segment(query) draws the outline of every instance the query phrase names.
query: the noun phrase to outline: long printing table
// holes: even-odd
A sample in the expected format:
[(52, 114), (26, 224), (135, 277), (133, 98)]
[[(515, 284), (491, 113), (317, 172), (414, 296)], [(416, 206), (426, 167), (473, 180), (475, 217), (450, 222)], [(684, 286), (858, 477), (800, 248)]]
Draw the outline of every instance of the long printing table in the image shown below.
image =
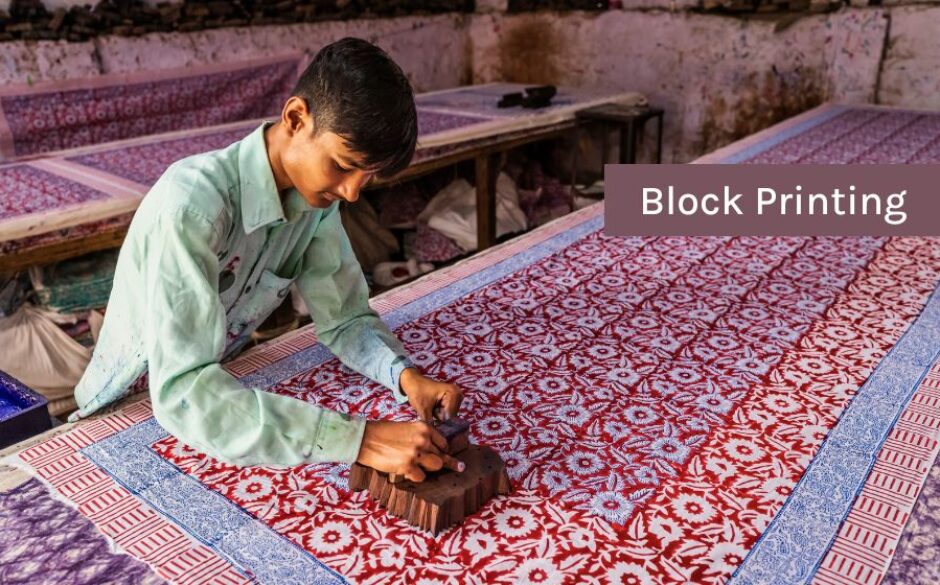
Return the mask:
[[(0, 167), (0, 272), (11, 271), (120, 245), (139, 201), (170, 163), (190, 155), (227, 146), (248, 134), (262, 119), (253, 120), (145, 136), (61, 151)], [(494, 83), (426, 93), (416, 97), (419, 120), (419, 146), (413, 165), (393, 179), (398, 181), (465, 160), (476, 160), (480, 249), (486, 248), (495, 241), (495, 155), (522, 144), (563, 135), (576, 129), (576, 112), (604, 103), (644, 104), (644, 97), (634, 93), (561, 88), (549, 107), (534, 109), (495, 107), (502, 94), (522, 90), (525, 85)]]
[[(86, 558), (85, 570), (109, 565), (175, 583), (810, 583), (934, 583), (939, 569), (920, 550), (938, 520), (936, 506), (916, 506), (918, 493), (940, 493), (940, 474), (928, 475), (938, 454), (940, 426), (940, 239), (919, 237), (606, 237), (603, 232), (603, 203), (596, 204), (371, 300), (425, 374), (462, 385), (474, 442), (494, 446), (506, 460), (515, 490), (435, 539), (386, 514), (363, 494), (347, 490), (347, 466), (327, 463), (288, 468), (231, 466), (206, 457), (166, 435), (140, 395), (107, 414), (61, 428), (9, 451), (4, 463), (26, 471), (0, 473), (0, 485), (13, 490), (0, 497), (0, 562), (68, 576), (68, 558), (45, 554), (51, 523), (21, 521), (25, 500), (61, 525), (89, 535), (62, 550)], [(934, 162), (940, 159), (940, 114), (827, 105), (704, 159), (711, 162)], [(371, 419), (407, 420), (414, 416), (383, 389), (340, 365), (306, 328), (249, 351), (225, 366), (245, 383)], [(100, 547), (106, 536), (124, 556)]]

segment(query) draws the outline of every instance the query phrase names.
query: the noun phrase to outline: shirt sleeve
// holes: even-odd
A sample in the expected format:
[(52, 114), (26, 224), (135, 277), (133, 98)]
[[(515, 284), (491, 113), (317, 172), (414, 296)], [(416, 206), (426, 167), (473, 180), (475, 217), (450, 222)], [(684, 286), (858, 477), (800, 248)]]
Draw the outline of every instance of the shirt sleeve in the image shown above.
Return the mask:
[(414, 366), (400, 341), (369, 305), (369, 288), (342, 224), (338, 203), (325, 211), (312, 242), (305, 254), (303, 270), (297, 281), (297, 288), (307, 307), (314, 322), (319, 340), (345, 365), (391, 390), (396, 402), (403, 403), (408, 400), (400, 385), (400, 376), (405, 369)]
[(144, 336), (150, 376), (150, 389), (155, 417), (164, 428), (183, 442), (216, 458), (239, 465), (294, 465), (311, 462), (332, 461), (352, 462), (357, 458), (366, 420), (330, 411), (296, 399), (245, 387), (219, 364), (226, 342), (226, 315), (218, 293), (219, 261), (212, 247), (219, 237), (210, 220), (194, 209), (159, 215), (144, 238), (142, 269), (143, 301), (148, 307)]

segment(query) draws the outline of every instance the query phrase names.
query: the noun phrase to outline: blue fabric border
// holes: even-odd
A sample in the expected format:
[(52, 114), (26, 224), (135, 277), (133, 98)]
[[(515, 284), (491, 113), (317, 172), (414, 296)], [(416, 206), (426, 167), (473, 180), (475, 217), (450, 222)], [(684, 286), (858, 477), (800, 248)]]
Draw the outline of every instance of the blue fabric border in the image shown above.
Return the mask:
[(280, 535), (220, 494), (209, 489), (155, 453), (149, 446), (168, 435), (154, 417), (82, 449), (82, 453), (117, 482), (160, 514), (170, 519), (190, 536), (200, 541), (231, 562), (236, 569), (253, 578), (255, 582), (282, 585), (331, 585), (348, 583), (344, 578), (324, 565), (305, 550)]
[[(393, 330), (427, 314), (526, 266), (555, 253), (588, 234), (603, 228), (604, 216), (599, 215), (554, 236), (535, 246), (403, 306), (383, 316), (385, 323)], [(320, 343), (291, 355), (240, 378), (242, 384), (252, 387), (267, 388), (286, 379), (332, 359), (333, 355), (326, 347)]]
[(936, 287), (920, 315), (878, 365), (829, 434), (791, 495), (729, 581), (729, 585), (754, 585), (768, 583), (806, 584), (813, 578), (868, 477), (880, 449), (922, 380), (940, 355), (940, 287)]
[(773, 135), (762, 141), (716, 162), (720, 164), (734, 164), (742, 162), (807, 130), (831, 119), (850, 109), (845, 106), (836, 106), (831, 109), (821, 113), (792, 127)]

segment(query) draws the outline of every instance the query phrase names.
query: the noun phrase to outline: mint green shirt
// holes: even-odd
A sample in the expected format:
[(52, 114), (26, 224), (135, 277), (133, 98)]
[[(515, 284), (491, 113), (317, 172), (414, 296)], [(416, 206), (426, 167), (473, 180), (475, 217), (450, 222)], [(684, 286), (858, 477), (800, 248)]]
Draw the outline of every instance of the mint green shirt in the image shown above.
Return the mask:
[(325, 461), (353, 462), (358, 454), (366, 421), (244, 385), (220, 366), (220, 362), (236, 354), (248, 341), (251, 333), (283, 300), (294, 283), (311, 315), (319, 338), (345, 365), (390, 389), (398, 402), (407, 401), (398, 384), (402, 371), (411, 364), (402, 345), (370, 307), (368, 286), (340, 221), (339, 202), (324, 210), (311, 207), (294, 188), (280, 198), (264, 145), (264, 124), (244, 139), (222, 150), (190, 157), (173, 164), (143, 199), (120, 252), (113, 287), (101, 333), (89, 365), (74, 392), (83, 417), (128, 394), (129, 386), (148, 369), (154, 416), (165, 429), (186, 444), (219, 459), (241, 465), (289, 465)]

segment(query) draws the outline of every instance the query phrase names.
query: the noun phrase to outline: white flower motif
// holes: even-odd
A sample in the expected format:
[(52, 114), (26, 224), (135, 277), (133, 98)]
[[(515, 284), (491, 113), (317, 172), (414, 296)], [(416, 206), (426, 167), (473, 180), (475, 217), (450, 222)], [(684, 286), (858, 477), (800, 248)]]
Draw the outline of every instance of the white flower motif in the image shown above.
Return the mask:
[(682, 519), (694, 523), (701, 523), (706, 522), (713, 518), (715, 514), (715, 509), (707, 500), (700, 496), (689, 494), (680, 494), (671, 504), (671, 506), (677, 516)]
[(508, 474), (512, 479), (517, 480), (521, 479), (530, 469), (531, 463), (525, 454), (517, 451), (506, 451), (501, 454), (503, 460)]
[(640, 565), (635, 563), (617, 562), (612, 568), (608, 569), (606, 576), (607, 583), (614, 585), (654, 585), (654, 580), (647, 570)]
[(769, 371), (769, 365), (754, 358), (741, 358), (735, 362), (735, 365), (738, 370), (758, 375), (762, 375)]
[(609, 371), (606, 376), (609, 380), (620, 383), (624, 385), (632, 385), (636, 383), (640, 380), (640, 375), (632, 369), (628, 368), (614, 368)]
[(414, 343), (418, 343), (423, 342), (429, 339), (429, 335), (426, 331), (419, 329), (410, 329), (402, 332), (401, 337), (402, 341)]
[(709, 309), (705, 308), (697, 308), (689, 311), (688, 315), (690, 319), (698, 320), (702, 321), (709, 322), (713, 321), (717, 316), (715, 312)]
[(709, 457), (708, 456), (705, 469), (715, 474), (719, 479), (724, 480), (734, 475), (735, 470), (725, 459), (717, 457)]
[(473, 352), (464, 356), (463, 361), (465, 364), (471, 367), (480, 367), (492, 364), (494, 360), (491, 354), (486, 352)]
[(395, 546), (390, 546), (382, 549), (379, 553), (379, 560), (382, 566), (388, 567), (403, 568), (405, 563), (404, 551), (401, 547)]
[(681, 538), (683, 534), (681, 529), (675, 522), (668, 518), (660, 516), (654, 516), (650, 523), (649, 528), (650, 532), (659, 538), (663, 546), (667, 546), (671, 543)]
[(569, 535), (569, 541), (572, 546), (576, 548), (586, 548), (590, 550), (594, 550), (596, 546), (595, 534), (591, 531), (581, 528), (574, 528)]
[(616, 299), (619, 302), (626, 305), (637, 305), (643, 301), (643, 296), (638, 292), (634, 290), (630, 291), (624, 291), (617, 294)]
[(824, 305), (822, 303), (809, 299), (802, 299), (796, 303), (796, 307), (801, 310), (812, 313), (819, 313), (824, 309)]
[(547, 359), (553, 359), (560, 355), (561, 351), (553, 345), (547, 344), (537, 344), (528, 349), (528, 353)]
[(604, 424), (604, 430), (609, 434), (614, 441), (624, 438), (630, 431), (630, 427), (617, 421), (609, 421)]
[(311, 494), (302, 494), (293, 500), (293, 508), (298, 513), (313, 514), (316, 510), (320, 500)]
[(668, 373), (669, 378), (676, 383), (693, 383), (701, 379), (701, 375), (696, 371), (690, 368), (677, 367), (670, 370)]
[(551, 393), (551, 394), (568, 391), (569, 387), (567, 381), (563, 378), (552, 376), (539, 379), (537, 385), (539, 389), (546, 393)]
[(557, 471), (547, 471), (542, 477), (541, 483), (549, 489), (551, 493), (555, 493), (570, 486), (570, 480), (567, 474)]
[(492, 327), (485, 323), (480, 322), (469, 325), (466, 329), (467, 332), (475, 336), (481, 337), (486, 335), (492, 332)]
[(482, 532), (474, 532), (464, 543), (464, 548), (469, 552), (476, 557), (487, 557), (494, 553), (496, 548), (496, 541), (493, 536)]
[(799, 360), (797, 363), (798, 368), (811, 375), (820, 375), (828, 373), (832, 371), (832, 367), (828, 364), (819, 359), (811, 357), (807, 357)]
[(594, 514), (598, 515), (615, 524), (621, 524), (625, 523), (632, 513), (635, 505), (617, 492), (608, 491), (599, 493), (595, 495), (591, 502), (591, 510)]
[(596, 317), (590, 316), (586, 316), (578, 319), (575, 323), (579, 326), (594, 330), (599, 328), (604, 325), (604, 321)]
[(477, 379), (475, 383), (475, 388), (487, 394), (497, 394), (506, 388), (508, 385), (502, 377), (498, 376), (485, 376)]
[(647, 424), (653, 422), (659, 418), (655, 411), (647, 407), (638, 406), (629, 408), (624, 413), (627, 420), (634, 424)]
[(668, 352), (673, 351), (679, 347), (679, 342), (674, 337), (664, 336), (659, 336), (650, 340), (650, 345), (655, 348), (661, 349)]
[(708, 555), (709, 561), (709, 571), (721, 574), (729, 574), (736, 570), (748, 552), (739, 545), (732, 543), (718, 543), (713, 546)]
[(663, 458), (680, 463), (684, 462), (689, 453), (689, 448), (684, 444), (673, 438), (667, 437), (663, 437), (654, 441), (650, 446), (650, 451), (652, 456)]
[(499, 436), (511, 430), (511, 425), (501, 416), (490, 416), (483, 419), (478, 423), (474, 425), (474, 430), (486, 436)]
[(510, 538), (520, 538), (527, 535), (537, 527), (537, 524), (531, 513), (523, 509), (511, 508), (501, 512), (496, 515), (494, 520), (496, 529), (502, 534)]
[(781, 502), (785, 502), (789, 497), (794, 486), (794, 482), (787, 478), (771, 478), (766, 480), (760, 490), (769, 500)]
[(709, 337), (706, 341), (707, 344), (715, 349), (725, 351), (736, 348), (740, 345), (736, 339), (728, 335), (715, 334)]
[(579, 475), (585, 475), (597, 471), (602, 467), (602, 462), (598, 454), (588, 451), (577, 451), (568, 456), (566, 460), (568, 466), (571, 471)]
[(659, 326), (658, 321), (651, 317), (641, 315), (633, 318), (630, 322), (631, 325), (639, 329), (649, 329), (654, 328)]
[(612, 357), (616, 353), (613, 347), (602, 344), (596, 344), (587, 348), (587, 353), (592, 357), (596, 359), (603, 359)]
[(721, 414), (727, 413), (730, 410), (732, 403), (719, 394), (709, 394), (700, 396), (695, 401), (698, 407), (705, 410)]
[(800, 404), (791, 397), (785, 394), (769, 394), (762, 402), (772, 411), (782, 414), (790, 414), (800, 410)]
[(233, 495), (240, 500), (251, 502), (259, 499), (272, 493), (273, 489), (273, 484), (270, 478), (263, 476), (250, 476), (239, 481), (234, 490)]
[(581, 424), (588, 420), (590, 414), (585, 408), (575, 405), (566, 405), (556, 410), (555, 418), (562, 421), (575, 425)]
[(753, 462), (759, 460), (763, 456), (764, 452), (758, 445), (752, 442), (741, 439), (732, 439), (725, 444), (723, 448), (730, 457), (739, 461), (746, 462)]
[(343, 387), (342, 396), (345, 401), (352, 402), (357, 402), (364, 397), (369, 394), (369, 390), (365, 386), (354, 384)]
[(322, 525), (315, 527), (308, 536), (308, 545), (321, 554), (332, 554), (341, 551), (353, 542), (350, 530), (348, 526), (339, 522), (327, 522)]
[(664, 396), (669, 396), (670, 394), (674, 394), (679, 391), (679, 387), (673, 383), (668, 380), (653, 380), (652, 386), (654, 391), (658, 392)]
[(582, 309), (586, 307), (587, 305), (586, 301), (583, 299), (575, 297), (565, 297), (560, 303), (563, 308), (573, 311), (577, 311)]
[(771, 328), (768, 332), (769, 336), (775, 339), (792, 342), (797, 340), (799, 336), (799, 332), (791, 328), (782, 326), (780, 326)]
[(442, 371), (445, 376), (449, 378), (458, 378), (464, 374), (465, 368), (459, 364), (453, 363), (448, 363), (443, 366)]
[(800, 428), (799, 433), (804, 442), (811, 444), (819, 443), (825, 439), (829, 431), (829, 428), (819, 425), (808, 425)]
[(747, 415), (748, 419), (763, 426), (768, 426), (778, 421), (778, 417), (769, 411), (760, 409), (750, 409)]
[(563, 581), (563, 576), (554, 563), (547, 559), (528, 559), (520, 564), (515, 573), (514, 583), (521, 585), (560, 585)]
[(520, 334), (528, 337), (542, 334), (545, 332), (544, 328), (540, 325), (533, 323), (524, 323), (519, 326), (516, 329)]

